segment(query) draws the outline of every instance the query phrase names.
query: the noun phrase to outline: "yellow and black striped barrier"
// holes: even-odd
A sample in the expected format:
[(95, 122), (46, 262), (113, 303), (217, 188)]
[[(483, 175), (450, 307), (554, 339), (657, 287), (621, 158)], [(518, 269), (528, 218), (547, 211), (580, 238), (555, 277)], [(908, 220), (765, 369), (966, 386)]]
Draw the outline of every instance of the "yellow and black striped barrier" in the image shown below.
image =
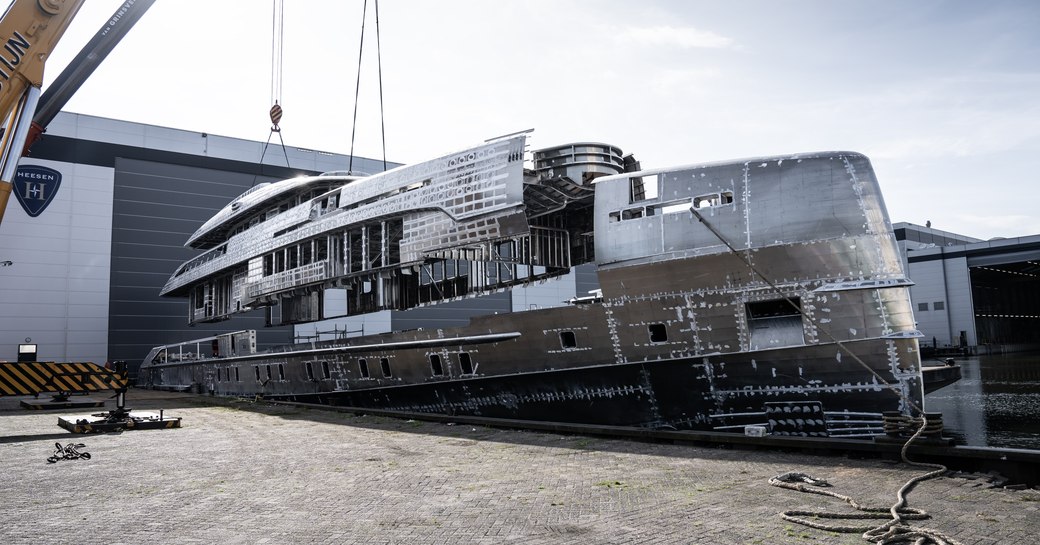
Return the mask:
[(129, 382), (128, 375), (88, 362), (19, 362), (17, 363), (0, 363), (0, 396), (23, 395), (32, 395), (48, 392), (93, 392), (128, 388)]

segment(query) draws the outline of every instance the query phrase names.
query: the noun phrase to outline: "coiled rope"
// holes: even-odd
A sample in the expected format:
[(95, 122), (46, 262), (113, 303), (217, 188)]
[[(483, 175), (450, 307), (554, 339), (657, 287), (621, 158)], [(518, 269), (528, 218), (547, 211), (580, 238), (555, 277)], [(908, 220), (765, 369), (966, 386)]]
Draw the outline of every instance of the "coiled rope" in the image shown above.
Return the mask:
[[(879, 545), (911, 544), (916, 545), (962, 545), (958, 541), (934, 529), (910, 526), (906, 521), (928, 519), (929, 515), (923, 510), (908, 507), (906, 497), (917, 483), (943, 475), (947, 469), (944, 465), (911, 461), (907, 455), (909, 445), (925, 431), (928, 423), (923, 421), (915, 434), (903, 445), (900, 455), (903, 462), (912, 466), (930, 468), (930, 472), (911, 478), (897, 492), (897, 500), (890, 508), (870, 507), (862, 505), (849, 496), (822, 488), (831, 486), (826, 482), (803, 473), (789, 472), (770, 478), (769, 484), (783, 488), (841, 499), (860, 513), (839, 513), (821, 510), (788, 510), (780, 513), (782, 520), (821, 530), (842, 533), (860, 533), (863, 538)], [(826, 524), (817, 519), (843, 520), (888, 519), (882, 524), (875, 526)]]

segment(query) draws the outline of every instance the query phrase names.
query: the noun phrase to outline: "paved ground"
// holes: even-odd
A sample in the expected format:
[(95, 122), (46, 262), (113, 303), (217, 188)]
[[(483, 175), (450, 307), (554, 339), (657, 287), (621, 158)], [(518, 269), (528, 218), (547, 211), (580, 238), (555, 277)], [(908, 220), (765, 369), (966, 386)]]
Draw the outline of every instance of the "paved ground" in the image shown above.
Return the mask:
[[(888, 507), (899, 487), (921, 469), (883, 462), (645, 443), (407, 421), (281, 406), (225, 402), (213, 405), (208, 397), (132, 390), (129, 405), (138, 409), (166, 409), (167, 415), (184, 417), (184, 428), (84, 436), (68, 434), (56, 425), (57, 416), (87, 411), (31, 412), (17, 408), (17, 398), (0, 398), (0, 544), (348, 543), (385, 544), (613, 543), (862, 544), (860, 536), (808, 529), (781, 520), (776, 514), (783, 509), (821, 507), (849, 511), (840, 501), (768, 486), (769, 477), (796, 469), (828, 479), (838, 490), (866, 503)], [(933, 514), (922, 525), (942, 531), (965, 544), (1040, 544), (1040, 492), (988, 488), (986, 479), (943, 477), (920, 484), (910, 495), (910, 504)], [(83, 442), (92, 459), (47, 463), (56, 442)]]

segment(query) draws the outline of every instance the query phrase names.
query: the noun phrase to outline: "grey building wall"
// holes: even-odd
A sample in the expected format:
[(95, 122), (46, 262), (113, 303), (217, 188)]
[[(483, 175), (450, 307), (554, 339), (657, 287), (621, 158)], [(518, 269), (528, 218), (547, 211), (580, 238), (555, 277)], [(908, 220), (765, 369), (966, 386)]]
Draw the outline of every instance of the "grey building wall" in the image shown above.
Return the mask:
[(909, 277), (916, 283), (911, 288), (911, 297), (919, 330), (926, 335), (922, 343), (928, 343), (934, 338), (939, 346), (960, 346), (963, 339), (968, 346), (975, 346), (977, 342), (971, 293), (971, 284), (969, 271), (966, 259), (962, 256), (945, 259), (938, 259), (926, 261), (914, 261), (909, 264)]
[[(20, 165), (40, 165), (59, 171), (62, 179), (49, 205), (36, 217), (30, 217), (12, 194), (0, 228), (0, 262), (11, 263), (0, 268), (0, 360), (17, 361), (17, 345), (29, 339), (38, 346), (37, 359), (43, 361), (105, 361), (108, 351), (109, 280), (112, 214), (113, 168), (48, 160), (36, 157), (22, 161)], [(16, 184), (15, 191), (25, 190)]]
[(921, 342), (926, 344), (934, 342), (939, 346), (946, 346), (952, 343), (949, 310), (946, 306), (947, 301), (944, 268), (941, 260), (917, 263), (910, 267), (908, 272), (909, 276), (915, 283), (911, 288), (911, 298), (913, 305), (914, 315), (918, 328), (926, 337)]
[(970, 274), (967, 260), (963, 255), (944, 260), (945, 268), (945, 282), (947, 297), (947, 304), (950, 327), (951, 345), (977, 346), (978, 342), (975, 325), (975, 321)]

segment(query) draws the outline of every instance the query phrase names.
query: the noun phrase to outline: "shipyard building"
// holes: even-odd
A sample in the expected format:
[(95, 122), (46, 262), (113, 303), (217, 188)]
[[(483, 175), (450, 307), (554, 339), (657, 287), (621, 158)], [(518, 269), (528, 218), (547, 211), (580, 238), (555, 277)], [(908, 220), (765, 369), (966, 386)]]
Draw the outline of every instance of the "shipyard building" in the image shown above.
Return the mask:
[(996, 239), (985, 241), (928, 227), (896, 222), (893, 226), (910, 279), (916, 284), (910, 289), (918, 328), (925, 336), (921, 341), (922, 345), (968, 353), (994, 353), (1040, 349), (1040, 235)]
[[(133, 370), (152, 347), (242, 329), (256, 329), (258, 350), (282, 344), (415, 328), (441, 328), (465, 324), (471, 316), (554, 306), (598, 288), (592, 265), (579, 266), (563, 277), (481, 297), (403, 311), (389, 311), (293, 326), (279, 325), (269, 312), (259, 310), (221, 322), (189, 326), (186, 300), (159, 298), (159, 292), (177, 266), (199, 253), (182, 245), (203, 223), (235, 197), (260, 183), (348, 168), (349, 156), (291, 147), (263, 153), (265, 143), (63, 112), (50, 124), (46, 136), (34, 146), (32, 156), (21, 161), (14, 192), (0, 228), (0, 360), (15, 361), (20, 345), (35, 345), (39, 361), (129, 361)], [(923, 344), (972, 350), (997, 351), (1040, 347), (1040, 236), (985, 241), (901, 222), (893, 226), (913, 285), (911, 295)], [(353, 170), (374, 173), (384, 170), (384, 162), (355, 156)], [(344, 311), (331, 301), (325, 308), (328, 316)]]

